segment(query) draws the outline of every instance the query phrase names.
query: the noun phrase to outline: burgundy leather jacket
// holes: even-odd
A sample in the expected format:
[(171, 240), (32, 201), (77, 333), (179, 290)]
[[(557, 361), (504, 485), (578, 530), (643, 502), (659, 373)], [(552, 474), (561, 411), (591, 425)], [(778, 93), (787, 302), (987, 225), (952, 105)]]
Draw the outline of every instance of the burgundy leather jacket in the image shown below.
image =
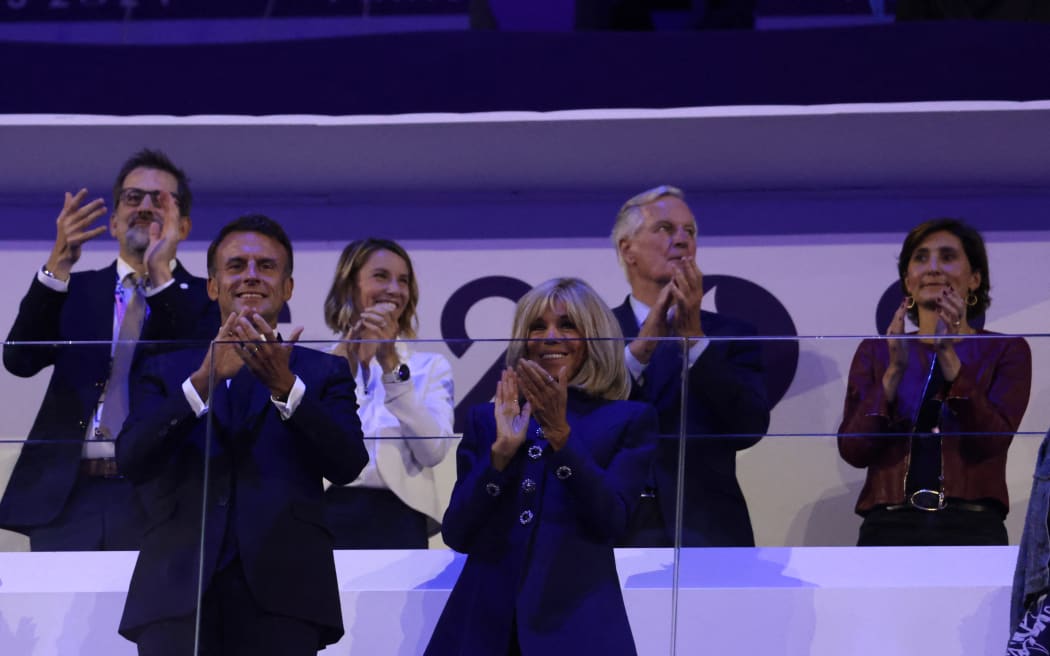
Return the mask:
[[(1031, 382), (1031, 352), (1026, 340), (980, 330), (978, 336), (954, 344), (962, 366), (957, 377), (940, 397), (943, 401), (939, 425), (942, 438), (942, 469), (946, 497), (970, 500), (993, 499), (1010, 508), (1005, 475), (1007, 451), (1027, 407)], [(869, 470), (855, 509), (861, 515), (879, 505), (904, 504), (906, 479), (910, 459), (912, 427), (935, 348), (918, 340), (908, 340), (909, 360), (894, 402), (887, 402), (881, 381), (890, 361), (886, 340), (867, 339), (859, 345), (850, 368), (843, 420), (838, 430), (839, 454), (851, 465)]]

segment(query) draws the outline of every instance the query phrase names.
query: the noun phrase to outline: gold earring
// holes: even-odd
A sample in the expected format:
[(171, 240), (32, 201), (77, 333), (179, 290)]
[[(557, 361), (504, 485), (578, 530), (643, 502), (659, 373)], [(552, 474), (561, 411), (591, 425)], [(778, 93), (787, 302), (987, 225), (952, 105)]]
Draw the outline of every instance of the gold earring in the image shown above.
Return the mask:
[(976, 294), (972, 292), (970, 292), (966, 300), (967, 306), (973, 307), (977, 305), (979, 300)]
[(914, 308), (915, 304), (915, 299), (910, 295), (906, 297), (907, 301), (905, 308), (910, 310), (910, 309)]

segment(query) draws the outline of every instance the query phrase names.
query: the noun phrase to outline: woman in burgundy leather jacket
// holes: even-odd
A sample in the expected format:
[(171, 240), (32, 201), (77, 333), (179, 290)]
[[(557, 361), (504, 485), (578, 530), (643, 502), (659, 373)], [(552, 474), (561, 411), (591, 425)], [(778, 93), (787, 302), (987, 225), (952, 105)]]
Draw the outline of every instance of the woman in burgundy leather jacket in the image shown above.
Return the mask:
[[(939, 545), (1008, 544), (1004, 521), (1009, 504), (1005, 475), (1007, 450), (1027, 407), (1031, 380), (1031, 355), (1027, 343), (1021, 338), (992, 333), (972, 326), (990, 304), (988, 259), (983, 240), (977, 231), (957, 219), (935, 219), (917, 226), (906, 237), (897, 263), (904, 297), (886, 333), (888, 339), (866, 339), (858, 346), (850, 370), (843, 418), (837, 442), (841, 456), (852, 465), (868, 471), (855, 511), (864, 517), (857, 545)], [(905, 316), (919, 329), (905, 337)]]

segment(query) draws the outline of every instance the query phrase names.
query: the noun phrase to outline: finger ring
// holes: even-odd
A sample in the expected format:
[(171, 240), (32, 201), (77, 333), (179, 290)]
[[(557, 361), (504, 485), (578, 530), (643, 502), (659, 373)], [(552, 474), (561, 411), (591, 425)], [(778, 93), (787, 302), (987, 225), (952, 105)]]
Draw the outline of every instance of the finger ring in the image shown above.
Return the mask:
[(956, 320), (953, 324), (953, 326), (957, 327), (961, 325), (961, 320)]
[(264, 334), (260, 334), (260, 341), (265, 342), (269, 341), (268, 340), (266, 335)]
[(550, 383), (554, 383), (555, 381), (554, 377), (548, 374), (547, 377), (547, 382)]
[(255, 346), (251, 352), (253, 355), (258, 353), (260, 349), (258, 346)]

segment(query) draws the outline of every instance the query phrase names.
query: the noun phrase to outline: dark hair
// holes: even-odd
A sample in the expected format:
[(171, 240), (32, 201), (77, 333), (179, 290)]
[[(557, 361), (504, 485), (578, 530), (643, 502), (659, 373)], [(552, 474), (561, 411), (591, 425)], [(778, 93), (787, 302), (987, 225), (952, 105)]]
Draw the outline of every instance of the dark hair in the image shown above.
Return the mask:
[[(905, 283), (909, 262), (914, 252), (927, 237), (934, 233), (944, 231), (955, 235), (960, 241), (972, 271), (980, 273), (980, 284), (973, 292), (977, 303), (971, 304), (967, 298), (967, 317), (981, 316), (990, 304), (990, 274), (988, 268), (988, 259), (984, 240), (978, 231), (961, 220), (954, 218), (937, 218), (925, 222), (912, 229), (905, 238), (898, 259), (898, 270), (902, 292), (906, 298), (909, 294)], [(908, 310), (908, 315), (914, 323), (918, 322), (918, 308), (914, 306)]]
[(220, 229), (218, 234), (208, 247), (207, 256), (207, 264), (209, 276), (214, 277), (217, 267), (214, 261), (216, 250), (226, 237), (233, 233), (257, 233), (272, 238), (283, 246), (287, 253), (288, 259), (287, 273), (291, 275), (293, 268), (293, 252), (291, 242), (281, 225), (272, 219), (262, 214), (248, 214), (240, 217), (228, 223)]
[(137, 152), (124, 162), (116, 178), (113, 188), (113, 207), (116, 208), (119, 204), (119, 199), (125, 179), (134, 169), (143, 168), (165, 171), (175, 177), (177, 182), (177, 201), (181, 216), (189, 216), (192, 205), (192, 193), (189, 186), (189, 180), (184, 171), (176, 166), (165, 153), (158, 150), (144, 149)]
[(417, 322), (415, 314), (419, 296), (418, 286), (411, 259), (405, 249), (391, 239), (369, 238), (353, 241), (346, 246), (339, 257), (333, 281), (324, 304), (324, 313), (326, 325), (336, 333), (343, 334), (348, 330), (351, 316), (363, 308), (353, 308), (353, 293), (360, 270), (374, 252), (385, 250), (395, 254), (405, 262), (408, 269), (409, 279), (409, 289), (408, 300), (399, 318), (399, 334), (409, 338), (415, 338)]

